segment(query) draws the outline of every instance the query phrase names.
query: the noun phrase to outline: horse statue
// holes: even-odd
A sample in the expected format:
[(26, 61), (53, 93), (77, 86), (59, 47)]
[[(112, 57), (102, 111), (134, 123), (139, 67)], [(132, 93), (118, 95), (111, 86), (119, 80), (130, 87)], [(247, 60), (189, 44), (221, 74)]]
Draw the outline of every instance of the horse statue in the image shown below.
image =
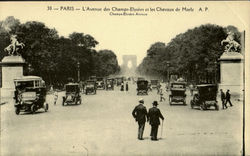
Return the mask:
[(239, 43), (234, 40), (234, 33), (230, 32), (226, 33), (228, 34), (227, 38), (221, 41), (221, 45), (224, 45), (226, 42), (225, 48), (225, 52), (239, 52), (240, 48), (241, 47)]
[(11, 35), (10, 42), (11, 40), (11, 44), (4, 49), (5, 52), (8, 52), (8, 55), (19, 55), (20, 57), (20, 53), (18, 52), (21, 48), (22, 50), (25, 45), (26, 44), (20, 43), (19, 43), (17, 39), (17, 35)]

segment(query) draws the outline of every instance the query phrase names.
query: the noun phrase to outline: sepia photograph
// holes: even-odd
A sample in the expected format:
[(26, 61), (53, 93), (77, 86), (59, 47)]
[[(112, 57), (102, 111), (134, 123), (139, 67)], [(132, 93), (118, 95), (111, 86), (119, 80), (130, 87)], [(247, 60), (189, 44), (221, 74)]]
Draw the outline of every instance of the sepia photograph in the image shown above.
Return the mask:
[(250, 155), (249, 118), (249, 82), (249, 61), (250, 3), (246, 2), (164, 1), (101, 1), (97, 2), (83, 1), (75, 1), (13, 2), (0, 2), (0, 147), (0, 156), (244, 156)]

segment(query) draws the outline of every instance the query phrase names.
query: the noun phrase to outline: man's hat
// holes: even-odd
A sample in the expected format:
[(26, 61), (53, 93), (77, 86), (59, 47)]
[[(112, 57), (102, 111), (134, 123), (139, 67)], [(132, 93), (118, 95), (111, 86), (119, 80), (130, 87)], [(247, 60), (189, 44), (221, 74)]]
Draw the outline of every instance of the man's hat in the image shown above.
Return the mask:
[(139, 100), (140, 103), (143, 103), (144, 101), (143, 97), (142, 99), (141, 97)]
[(156, 102), (155, 100), (152, 104), (155, 106), (159, 105), (158, 104), (157, 100)]

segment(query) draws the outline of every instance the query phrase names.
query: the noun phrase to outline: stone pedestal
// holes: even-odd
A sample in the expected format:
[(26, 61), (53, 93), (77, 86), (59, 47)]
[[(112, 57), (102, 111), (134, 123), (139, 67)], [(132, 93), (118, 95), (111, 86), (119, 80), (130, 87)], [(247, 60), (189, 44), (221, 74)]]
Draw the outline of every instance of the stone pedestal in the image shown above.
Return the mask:
[(220, 78), (221, 78), (219, 86), (220, 89), (224, 89), (223, 90), (225, 93), (227, 89), (229, 89), (231, 94), (234, 95), (242, 95), (243, 93), (243, 71), (244, 69), (243, 58), (242, 54), (235, 52), (224, 52), (222, 56), (221, 56), (219, 60), (220, 62)]
[(0, 91), (0, 94), (1, 98), (6, 98), (15, 96), (14, 95), (14, 91), (15, 87), (14, 82), (13, 80), (17, 78), (21, 78), (23, 75), (23, 67), (25, 63), (25, 60), (20, 56), (7, 56), (5, 57), (4, 57), (0, 63), (0, 64), (2, 67), (2, 87)]

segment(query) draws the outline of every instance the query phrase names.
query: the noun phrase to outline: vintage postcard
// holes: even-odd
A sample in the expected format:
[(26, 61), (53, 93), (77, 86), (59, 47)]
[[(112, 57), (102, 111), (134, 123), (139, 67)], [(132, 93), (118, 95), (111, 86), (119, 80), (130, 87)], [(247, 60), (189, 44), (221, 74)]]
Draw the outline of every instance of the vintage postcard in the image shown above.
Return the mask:
[(249, 63), (250, 3), (246, 1), (234, 2), (216, 1), (108, 1), (61, 1), (55, 2), (45, 1), (9, 2), (0, 2), (0, 108), (1, 112), (0, 151), (2, 156), (76, 156), (179, 156), (233, 156), (250, 155), (249, 116)]

